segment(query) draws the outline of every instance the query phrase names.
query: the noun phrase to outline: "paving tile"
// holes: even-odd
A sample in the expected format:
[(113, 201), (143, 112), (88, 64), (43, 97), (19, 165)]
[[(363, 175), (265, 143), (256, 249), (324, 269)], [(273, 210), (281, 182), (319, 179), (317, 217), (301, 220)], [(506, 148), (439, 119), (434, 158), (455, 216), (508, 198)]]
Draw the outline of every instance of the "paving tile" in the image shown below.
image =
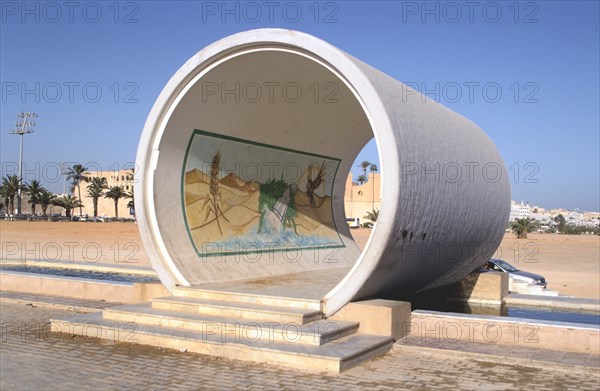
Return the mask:
[[(76, 389), (80, 390), (117, 389), (172, 390), (211, 389), (260, 389), (321, 390), (396, 389), (419, 390), (427, 389), (528, 390), (570, 389), (599, 390), (600, 377), (575, 366), (561, 372), (551, 368), (522, 366), (512, 363), (510, 358), (498, 357), (496, 361), (480, 361), (460, 354), (470, 346), (453, 343), (446, 346), (462, 349), (452, 356), (420, 352), (416, 349), (404, 351), (399, 343), (387, 354), (337, 376), (215, 358), (170, 350), (80, 337), (65, 338), (45, 332), (43, 328), (51, 317), (65, 316), (73, 313), (64, 309), (37, 307), (3, 302), (0, 306), (0, 320), (2, 324), (0, 344), (0, 389), (23, 390)], [(597, 358), (569, 355), (569, 360), (585, 358), (586, 362), (598, 362)], [(526, 354), (516, 349), (511, 354)]]

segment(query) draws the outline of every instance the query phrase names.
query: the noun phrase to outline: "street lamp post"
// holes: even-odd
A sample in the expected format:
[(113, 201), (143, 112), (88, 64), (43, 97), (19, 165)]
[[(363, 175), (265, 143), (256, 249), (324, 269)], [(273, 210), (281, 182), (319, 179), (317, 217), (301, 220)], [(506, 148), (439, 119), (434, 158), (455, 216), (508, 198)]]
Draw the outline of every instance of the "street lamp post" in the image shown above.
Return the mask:
[(67, 164), (63, 162), (60, 162), (61, 175), (63, 176), (63, 194), (66, 194), (67, 192), (67, 188), (66, 184), (67, 178), (69, 174), (69, 168)]
[(37, 114), (32, 112), (22, 112), (16, 116), (22, 120), (15, 122), (15, 129), (9, 133), (19, 135), (20, 135), (20, 143), (19, 166), (19, 184), (17, 200), (17, 215), (21, 215), (22, 209), (22, 192), (21, 187), (22, 183), (23, 149), (23, 136), (26, 134), (32, 133), (34, 132), (33, 128), (36, 123), (29, 120), (37, 117)]

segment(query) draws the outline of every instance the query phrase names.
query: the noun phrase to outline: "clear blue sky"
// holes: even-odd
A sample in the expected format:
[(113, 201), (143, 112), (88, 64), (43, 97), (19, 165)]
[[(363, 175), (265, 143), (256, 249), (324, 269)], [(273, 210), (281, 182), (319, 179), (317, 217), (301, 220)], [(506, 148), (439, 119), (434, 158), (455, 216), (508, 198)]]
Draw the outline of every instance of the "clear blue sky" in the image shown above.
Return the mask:
[[(148, 112), (166, 82), (183, 63), (203, 47), (227, 35), (254, 28), (273, 27), (296, 29), (318, 36), (397, 79), (431, 91), (427, 94), (478, 124), (498, 146), (511, 175), (513, 198), (549, 208), (561, 207), (600, 210), (599, 31), (600, 10), (598, 1), (475, 2), (470, 10), (468, 2), (356, 1), (328, 2), (273, 2), (272, 14), (266, 2), (247, 3), (227, 2), (231, 14), (221, 7), (223, 2), (161, 1), (115, 2), (43, 2), (1, 1), (0, 74), (2, 85), (0, 132), (2, 175), (12, 172), (18, 160), (18, 137), (9, 135), (20, 110), (38, 112), (36, 133), (25, 138), (26, 180), (38, 176), (50, 190), (62, 191), (62, 181), (56, 179), (56, 162), (94, 162), (102, 169), (121, 167), (135, 159), (138, 140)], [(370, 143), (357, 159), (376, 161), (376, 147)], [(469, 84), (474, 85), (473, 96), (469, 97)], [(39, 92), (23, 94), (23, 88)], [(498, 87), (502, 95), (496, 98)]]

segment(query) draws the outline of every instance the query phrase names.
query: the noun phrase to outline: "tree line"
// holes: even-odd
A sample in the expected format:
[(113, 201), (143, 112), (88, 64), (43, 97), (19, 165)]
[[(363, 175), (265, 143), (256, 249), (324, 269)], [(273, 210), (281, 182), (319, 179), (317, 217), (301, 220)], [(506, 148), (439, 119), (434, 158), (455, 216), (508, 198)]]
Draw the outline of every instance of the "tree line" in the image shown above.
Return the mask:
[[(127, 205), (130, 209), (135, 207), (133, 191), (126, 191), (120, 186), (115, 185), (109, 188), (105, 177), (89, 177), (88, 168), (80, 164), (76, 164), (68, 169), (67, 178), (70, 182), (69, 192), (73, 194), (60, 196), (47, 190), (38, 180), (34, 179), (27, 183), (22, 183), (22, 179), (15, 175), (8, 175), (3, 178), (0, 187), (0, 209), (7, 209), (8, 214), (15, 209), (15, 200), (20, 192), (28, 195), (31, 206), (32, 215), (36, 215), (36, 206), (41, 206), (43, 216), (47, 216), (47, 210), (50, 205), (64, 208), (66, 217), (71, 218), (74, 209), (79, 208), (79, 215), (82, 215), (83, 204), (81, 200), (81, 183), (86, 183), (87, 196), (93, 200), (93, 217), (98, 217), (98, 201), (101, 197), (112, 199), (114, 203), (115, 217), (118, 218), (118, 204), (120, 199), (130, 199)], [(131, 179), (135, 173), (131, 169)], [(77, 189), (77, 198), (74, 194)]]
[[(600, 234), (600, 228), (598, 225), (594, 227), (586, 226), (577, 226), (568, 224), (565, 218), (562, 214), (558, 214), (552, 219), (553, 223), (545, 232), (548, 233), (558, 233), (572, 235), (578, 235), (586, 233), (590, 233), (596, 235)], [(509, 223), (509, 227), (513, 233), (517, 234), (517, 238), (527, 238), (527, 234), (539, 230), (542, 224), (538, 221), (534, 219), (526, 217), (527, 218), (518, 218), (514, 221)], [(600, 219), (598, 223), (600, 224)]]

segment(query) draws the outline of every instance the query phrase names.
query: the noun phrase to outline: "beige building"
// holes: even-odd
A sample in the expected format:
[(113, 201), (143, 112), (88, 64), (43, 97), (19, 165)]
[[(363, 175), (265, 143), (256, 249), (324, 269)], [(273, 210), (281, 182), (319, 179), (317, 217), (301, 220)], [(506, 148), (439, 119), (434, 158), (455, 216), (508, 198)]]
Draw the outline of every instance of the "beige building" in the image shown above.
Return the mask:
[(562, 214), (565, 218), (570, 213), (569, 210), (563, 209), (553, 209), (549, 211), (552, 216), (555, 216), (559, 214)]
[(360, 218), (362, 222), (367, 221), (366, 214), (374, 209), (376, 210), (380, 210), (381, 203), (380, 194), (380, 174), (376, 173), (368, 173), (368, 181), (361, 185), (353, 181), (352, 173), (350, 173), (346, 181), (344, 200), (345, 204), (345, 210), (347, 218)]
[[(108, 189), (114, 186), (119, 186), (127, 193), (133, 191), (133, 187), (134, 179), (131, 170), (122, 170), (118, 171), (91, 171), (86, 174), (87, 178), (99, 177), (106, 178)], [(103, 196), (98, 199), (98, 216), (111, 217), (115, 217), (114, 200)], [(88, 182), (81, 182), (81, 194), (82, 202), (84, 206), (83, 213), (93, 217), (93, 200), (88, 196), (87, 191)], [(118, 202), (118, 216), (121, 218), (127, 218), (131, 217), (129, 208), (127, 206), (130, 200), (129, 198), (121, 198)], [(74, 210), (74, 215), (78, 215), (78, 208)], [(77, 196), (77, 189), (74, 189), (74, 195)]]

